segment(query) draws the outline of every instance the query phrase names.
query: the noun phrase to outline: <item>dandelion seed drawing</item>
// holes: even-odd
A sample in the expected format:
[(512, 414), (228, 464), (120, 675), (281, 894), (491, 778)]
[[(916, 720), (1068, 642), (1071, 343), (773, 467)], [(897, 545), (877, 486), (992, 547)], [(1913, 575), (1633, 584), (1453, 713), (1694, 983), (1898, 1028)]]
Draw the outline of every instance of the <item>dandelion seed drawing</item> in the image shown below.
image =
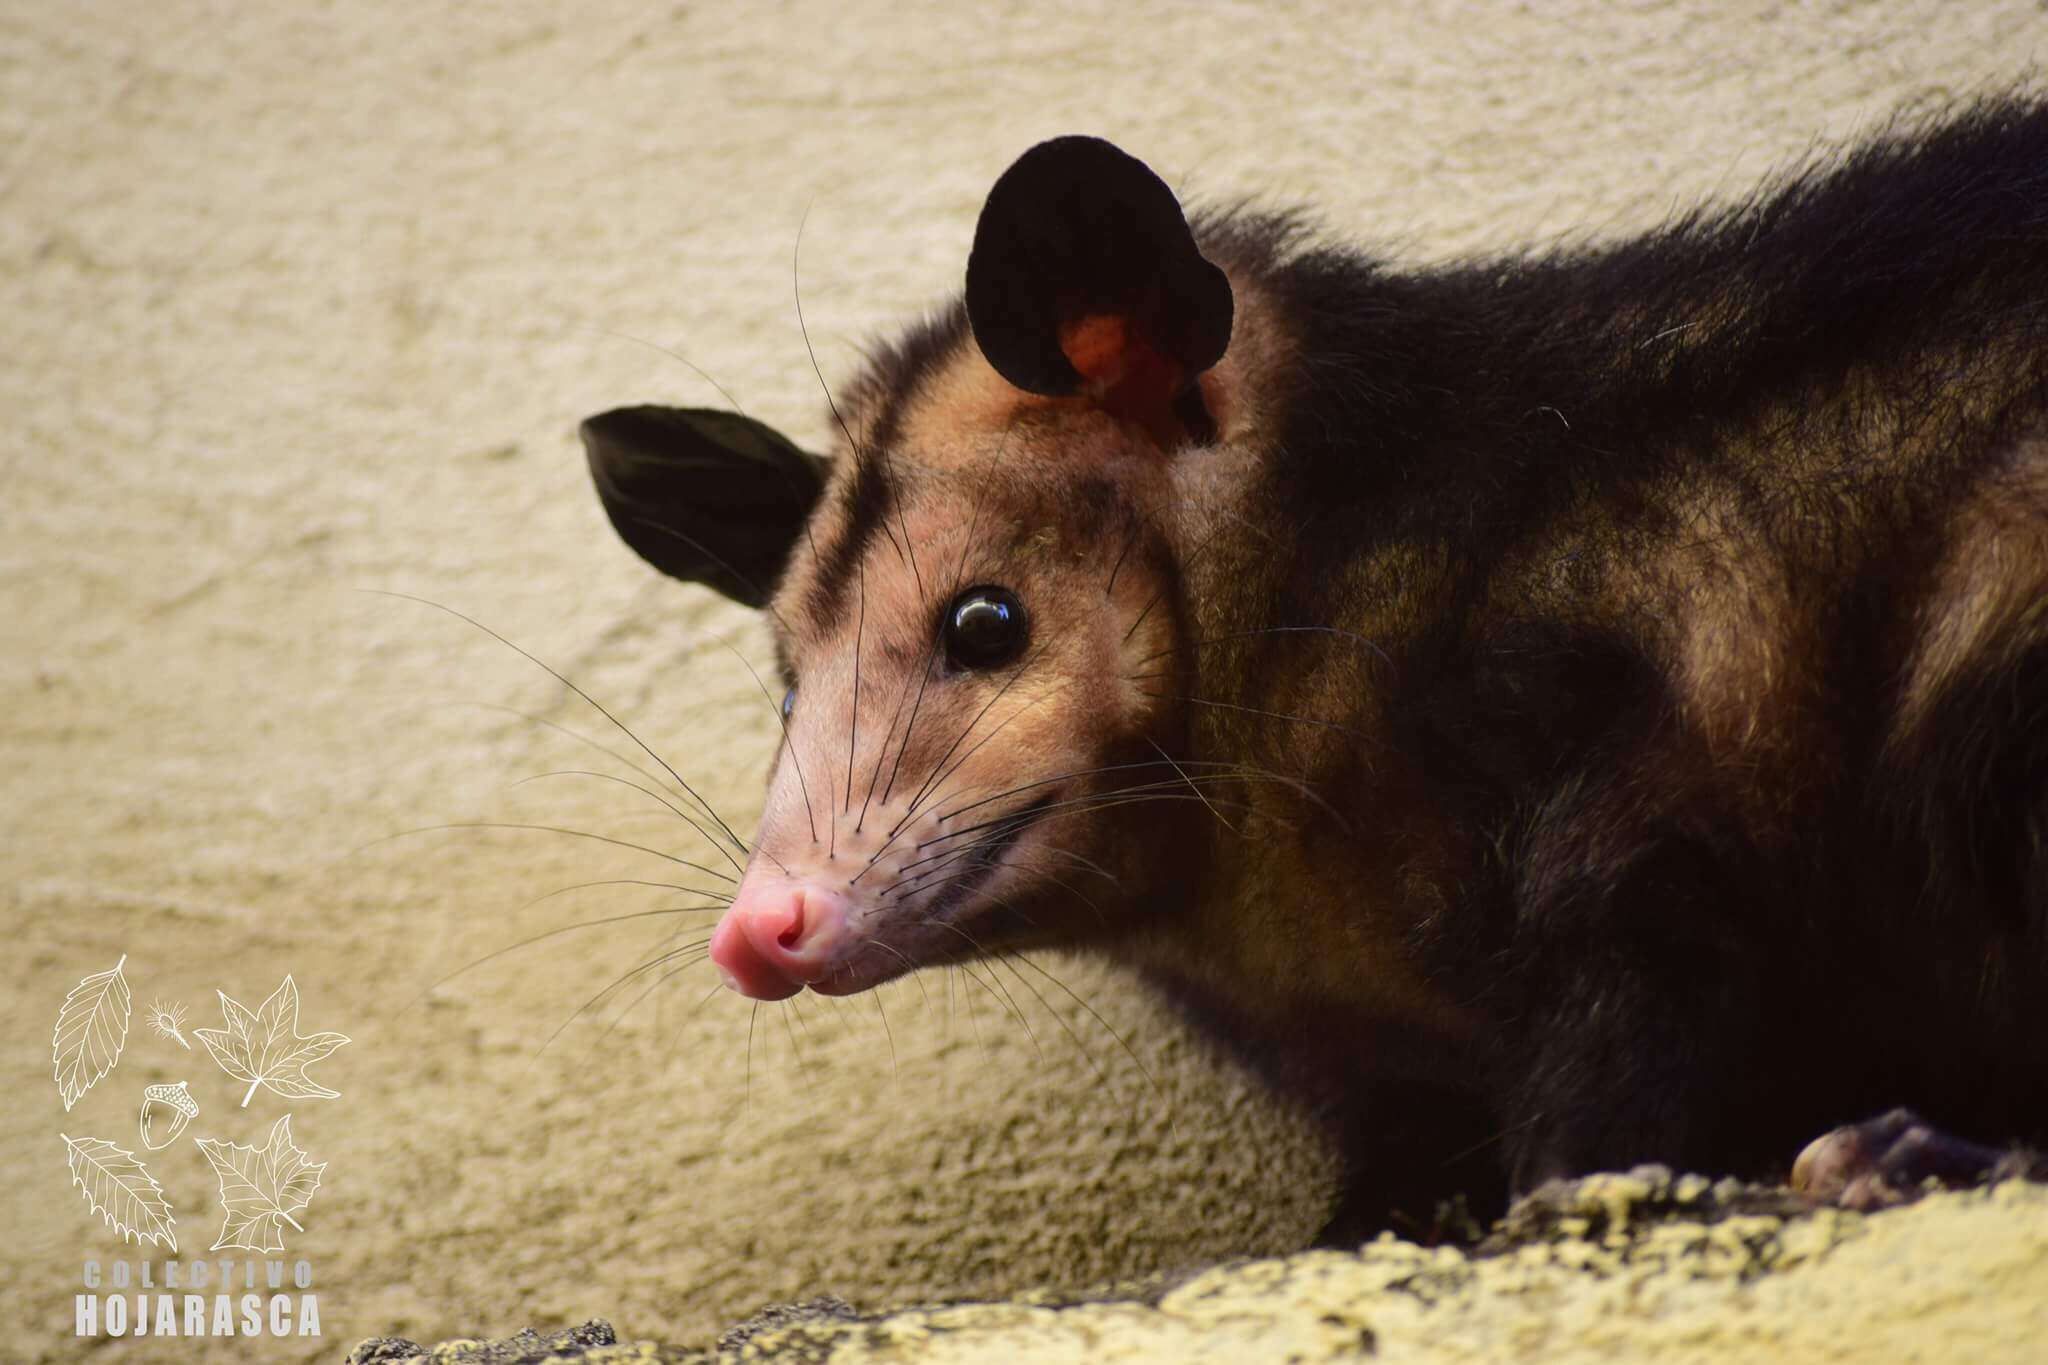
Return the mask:
[(175, 1041), (189, 1051), (191, 1046), (182, 1033), (182, 1026), (188, 1015), (187, 1006), (178, 1002), (167, 1002), (160, 999), (150, 1006), (148, 1012), (148, 1026), (160, 1037)]

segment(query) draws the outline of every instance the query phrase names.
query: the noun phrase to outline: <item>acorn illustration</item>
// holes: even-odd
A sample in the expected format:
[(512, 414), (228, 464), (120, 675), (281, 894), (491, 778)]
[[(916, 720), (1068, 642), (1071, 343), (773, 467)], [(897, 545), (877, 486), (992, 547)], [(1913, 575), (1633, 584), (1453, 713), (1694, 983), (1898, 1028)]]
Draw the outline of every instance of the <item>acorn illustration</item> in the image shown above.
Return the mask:
[(199, 1111), (199, 1106), (189, 1093), (186, 1082), (182, 1080), (174, 1084), (159, 1084), (146, 1087), (139, 1117), (141, 1141), (148, 1150), (160, 1150), (176, 1140)]

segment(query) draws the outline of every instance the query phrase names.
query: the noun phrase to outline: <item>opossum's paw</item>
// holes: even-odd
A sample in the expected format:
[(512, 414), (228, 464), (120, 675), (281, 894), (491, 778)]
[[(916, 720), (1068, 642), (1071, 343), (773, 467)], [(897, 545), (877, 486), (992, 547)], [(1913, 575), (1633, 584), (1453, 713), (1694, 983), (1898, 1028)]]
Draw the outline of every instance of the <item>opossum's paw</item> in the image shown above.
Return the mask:
[(1871, 1211), (1911, 1202), (1925, 1193), (1930, 1180), (1945, 1186), (1964, 1186), (2011, 1177), (2048, 1178), (2048, 1160), (2028, 1151), (1978, 1144), (1940, 1132), (1911, 1110), (1900, 1108), (1864, 1122), (1838, 1128), (1808, 1144), (1794, 1163), (1791, 1186), (1817, 1200), (1855, 1210)]

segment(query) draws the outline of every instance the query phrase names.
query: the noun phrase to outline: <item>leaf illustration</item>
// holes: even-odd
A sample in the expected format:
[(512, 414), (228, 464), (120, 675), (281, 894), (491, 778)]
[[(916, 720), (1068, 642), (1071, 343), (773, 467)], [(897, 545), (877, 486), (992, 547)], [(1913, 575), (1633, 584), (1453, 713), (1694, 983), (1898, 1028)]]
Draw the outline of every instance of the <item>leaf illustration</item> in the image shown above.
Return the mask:
[(177, 1247), (172, 1210), (159, 1185), (132, 1153), (102, 1139), (62, 1136), (67, 1148), (67, 1160), (74, 1182), (84, 1189), (91, 1211), (101, 1214), (108, 1225), (125, 1239), (160, 1241), (175, 1255)]
[(339, 1093), (309, 1080), (304, 1068), (352, 1040), (336, 1032), (323, 1032), (301, 1037), (297, 1031), (299, 995), (290, 974), (257, 1011), (251, 1012), (223, 992), (218, 992), (227, 1028), (193, 1030), (224, 1072), (249, 1084), (240, 1104), (245, 1108), (260, 1085), (287, 1099), (336, 1098)]
[(303, 1228), (291, 1215), (304, 1211), (317, 1188), (326, 1163), (308, 1163), (305, 1152), (291, 1142), (289, 1113), (274, 1123), (265, 1147), (259, 1148), (204, 1138), (196, 1141), (219, 1177), (220, 1195), (226, 1210), (222, 1231), (210, 1250), (236, 1248), (273, 1254), (284, 1249), (282, 1224), (302, 1232)]
[(125, 953), (113, 969), (84, 977), (65, 997), (52, 1036), (54, 1075), (66, 1111), (117, 1063), (126, 1038), (132, 999), (122, 971), (126, 958)]

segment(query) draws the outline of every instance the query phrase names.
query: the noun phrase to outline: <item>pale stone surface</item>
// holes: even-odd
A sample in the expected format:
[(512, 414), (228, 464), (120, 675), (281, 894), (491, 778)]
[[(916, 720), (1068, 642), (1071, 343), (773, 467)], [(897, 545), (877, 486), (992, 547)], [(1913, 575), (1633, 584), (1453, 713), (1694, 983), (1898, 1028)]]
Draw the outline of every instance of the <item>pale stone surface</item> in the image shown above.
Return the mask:
[[(1321, 1218), (1329, 1169), (1310, 1138), (1110, 971), (1049, 961), (1136, 1054), (1042, 977), (905, 984), (836, 1008), (748, 1011), (694, 969), (550, 1034), (606, 983), (671, 942), (666, 918), (588, 928), (435, 980), (526, 936), (672, 903), (644, 885), (543, 893), (598, 878), (702, 882), (649, 855), (541, 831), (456, 830), (366, 843), (421, 825), (490, 820), (588, 829), (704, 859), (644, 795), (557, 769), (631, 770), (548, 726), (566, 726), (653, 766), (547, 674), (446, 612), (362, 589), (413, 593), (477, 618), (573, 677), (745, 825), (774, 720), (719, 636), (761, 661), (764, 637), (741, 612), (659, 581), (617, 544), (587, 488), (573, 424), (622, 401), (722, 402), (697, 365), (751, 412), (816, 445), (828, 424), (791, 307), (791, 257), (802, 222), (805, 313), (827, 377), (847, 376), (863, 340), (955, 287), (981, 193), (1034, 138), (1081, 129), (1116, 137), (1190, 192), (1310, 201), (1335, 229), (1413, 258), (1652, 222), (1672, 203), (1736, 190), (1820, 137), (1869, 127), (1902, 102), (2000, 84), (2040, 55), (2047, 23), (2033, 3), (1260, 5), (576, 4), (421, 5), (23, 0), (0, 8), (0, 473), (1, 894), (16, 947), (4, 967), (0, 1206), (9, 1358), (64, 1360), (81, 1256), (119, 1256), (66, 1184), (58, 1129), (129, 1133), (140, 1086), (189, 1079), (204, 1109), (191, 1135), (252, 1142), (284, 1106), (237, 1111), (206, 1062), (138, 1032), (114, 1077), (65, 1115), (49, 1082), (48, 1027), (67, 988), (124, 953), (139, 1002), (161, 994), (210, 1023), (215, 989), (258, 1000), (294, 972), (309, 1024), (355, 1039), (320, 1065), (345, 1100), (294, 1105), (293, 1135), (330, 1168), (300, 1246), (321, 1279), (325, 1341), (280, 1343), (262, 1359), (316, 1358), (373, 1332), (427, 1339), (607, 1316), (629, 1335), (700, 1341), (764, 1303), (836, 1291), (864, 1308), (1092, 1281), (1299, 1247)], [(1928, 1331), (1965, 1345), (2039, 1310), (2038, 1208), (1940, 1204), (1829, 1257), (1809, 1296), (1780, 1302), (1782, 1330)], [(1529, 1342), (1653, 1342), (1672, 1356), (1734, 1348), (1759, 1287), (1659, 1285), (1634, 1299), (1587, 1266), (1584, 1289), (1504, 1297)], [(192, 1256), (219, 1226), (204, 1160), (185, 1142), (154, 1159)], [(1433, 1349), (1471, 1355), (1523, 1337), (1444, 1334)], [(159, 1341), (149, 1359), (220, 1358)], [(1325, 1295), (1312, 1259), (1289, 1282)]]
[[(1050, 1306), (1019, 1301), (909, 1310), (863, 1322), (840, 1321), (843, 1304), (789, 1309), (735, 1331), (714, 1352), (642, 1343), (597, 1347), (576, 1358), (593, 1365), (646, 1359), (677, 1362), (828, 1361), (833, 1365), (1028, 1365), (1075, 1360), (1207, 1362), (1486, 1361), (1960, 1360), (2033, 1363), (2048, 1325), (2048, 1187), (2009, 1184), (1993, 1190), (1935, 1196), (1920, 1205), (1873, 1216), (1748, 1214), (1712, 1221), (1666, 1221), (1675, 1210), (1646, 1208), (1669, 1184), (1611, 1175), (1581, 1183), (1579, 1222), (1503, 1254), (1479, 1255), (1382, 1239), (1354, 1253), (1317, 1252), (1218, 1267), (1158, 1294)], [(531, 1343), (504, 1342), (485, 1348), (442, 1343), (446, 1365), (481, 1365), (543, 1358)], [(387, 1342), (381, 1351), (359, 1350), (358, 1363), (415, 1358)]]

